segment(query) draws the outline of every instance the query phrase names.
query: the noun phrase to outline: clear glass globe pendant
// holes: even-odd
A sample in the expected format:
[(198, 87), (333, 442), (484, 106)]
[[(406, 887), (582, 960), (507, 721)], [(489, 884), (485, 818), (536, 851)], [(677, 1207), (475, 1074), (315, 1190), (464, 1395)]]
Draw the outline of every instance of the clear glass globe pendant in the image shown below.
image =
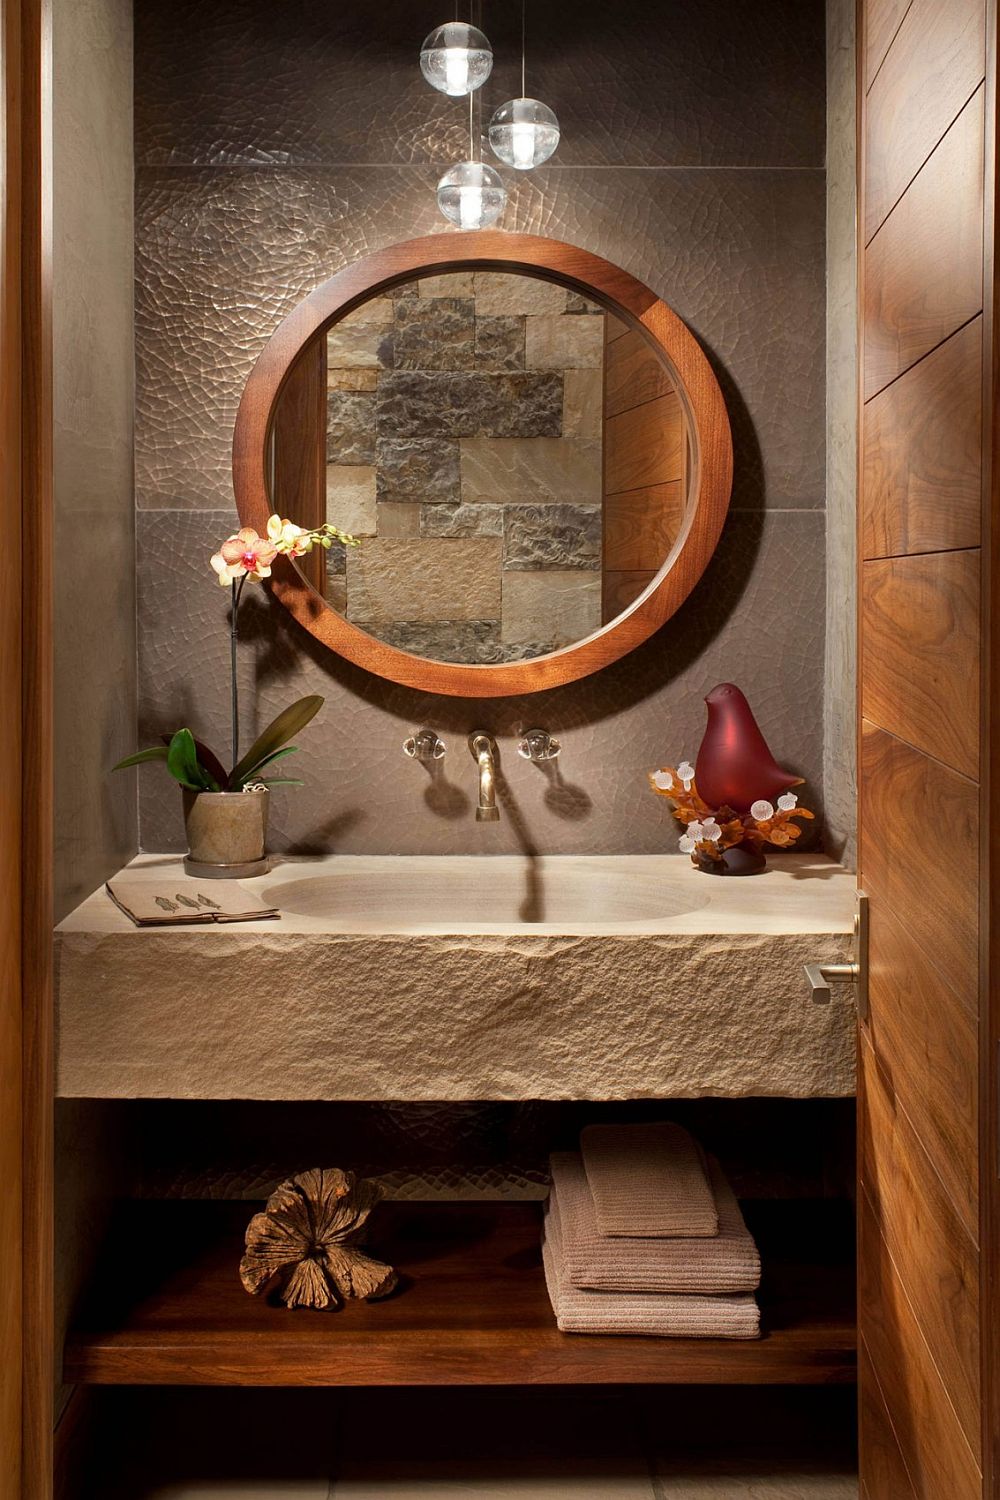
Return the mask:
[(451, 167), (440, 180), (437, 190), (437, 201), (442, 214), (462, 230), (473, 230), (490, 226), (500, 217), (506, 204), (507, 194), (499, 174), (491, 167), (481, 162), (468, 160)]
[(436, 89), (452, 97), (463, 97), (480, 88), (490, 76), (493, 64), (493, 52), (489, 41), (480, 30), (464, 22), (453, 21), (436, 28), (424, 41), (420, 55), (420, 66), (425, 79)]
[(556, 114), (541, 101), (525, 97), (508, 100), (494, 112), (488, 128), (488, 137), (491, 148), (502, 162), (518, 170), (529, 170), (543, 163), (551, 157), (559, 144), (560, 130)]

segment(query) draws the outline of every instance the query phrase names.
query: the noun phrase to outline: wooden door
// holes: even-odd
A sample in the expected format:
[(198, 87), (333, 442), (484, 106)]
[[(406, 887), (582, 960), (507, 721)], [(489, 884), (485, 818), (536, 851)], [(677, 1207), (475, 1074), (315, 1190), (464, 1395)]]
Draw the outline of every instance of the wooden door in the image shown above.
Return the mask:
[(992, 687), (989, 636), (994, 583), (991, 564), (993, 277), (994, 0), (861, 0), (859, 8), (859, 308), (860, 312), (859, 615), (859, 878), (870, 899), (870, 1011), (859, 1027), (859, 1342), (862, 1494), (870, 1500), (962, 1500), (997, 1494), (994, 1403), (995, 1084), (989, 978), (989, 766)]

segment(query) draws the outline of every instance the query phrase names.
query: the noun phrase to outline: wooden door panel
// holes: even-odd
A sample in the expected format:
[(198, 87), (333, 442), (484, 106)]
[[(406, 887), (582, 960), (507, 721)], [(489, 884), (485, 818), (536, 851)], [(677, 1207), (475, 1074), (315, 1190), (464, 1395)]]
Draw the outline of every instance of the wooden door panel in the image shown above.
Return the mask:
[(671, 393), (610, 418), (604, 424), (605, 456), (605, 492), (612, 494), (684, 479), (685, 461), (685, 433), (679, 400), (675, 393)]
[(618, 339), (608, 339), (609, 350), (606, 354), (604, 374), (605, 386), (605, 416), (611, 417), (670, 393), (675, 389), (668, 372), (659, 356), (639, 329), (631, 329)]
[[(981, 1500), (982, 1473), (961, 1425), (947, 1389), (923, 1337), (866, 1195), (859, 1195), (859, 1292), (863, 1307), (862, 1334), (891, 1416), (894, 1431), (909, 1476), (919, 1500)], [(892, 1493), (873, 1491), (878, 1500), (896, 1500)], [(974, 1349), (969, 1358), (979, 1360)], [(868, 1472), (864, 1479), (871, 1489)]]
[[(928, 758), (899, 739), (866, 722), (862, 726), (860, 774), (863, 786), (860, 844), (862, 879), (876, 909), (880, 902), (904, 924), (908, 938), (949, 986), (972, 1005), (978, 992), (978, 857), (979, 791), (975, 783)], [(947, 829), (947, 851), (942, 846), (942, 831)]]
[(864, 205), (864, 239), (870, 240), (985, 76), (985, 0), (913, 0), (900, 24), (887, 57), (871, 87), (866, 106), (866, 161)]
[(869, 1010), (866, 1033), (891, 1081), (899, 1106), (905, 1110), (939, 1175), (968, 1237), (977, 1243), (979, 1232), (978, 1174), (968, 1171), (978, 1149), (978, 1014), (970, 996), (959, 997), (910, 938), (910, 924), (898, 921), (884, 905), (871, 927), (869, 946)]
[(668, 484), (606, 497), (603, 514), (604, 536), (604, 568), (611, 571), (659, 570), (679, 533), (685, 508), (684, 484), (681, 480)]
[(984, 92), (981, 87), (956, 120), (868, 247), (865, 255), (863, 324), (864, 394), (867, 400), (978, 313), (982, 306), (982, 237)]
[(864, 717), (973, 779), (979, 774), (979, 684), (980, 557), (978, 549), (863, 562), (862, 569), (862, 684), (861, 707)]
[(860, 1394), (859, 1405), (859, 1444), (866, 1457), (860, 1489), (865, 1500), (916, 1500), (917, 1493), (910, 1480), (873, 1366), (863, 1340), (858, 1349)]
[(980, 1388), (978, 1362), (968, 1359), (969, 1351), (977, 1346), (979, 1321), (978, 1248), (960, 1221), (956, 1210), (897, 1097), (889, 1069), (879, 1063), (869, 1041), (862, 1035), (859, 1053), (859, 1175), (867, 1209), (878, 1228), (934, 1364), (939, 1373), (971, 1449), (978, 1444)]
[(884, 61), (890, 45), (911, 4), (911, 0), (870, 0), (866, 6), (863, 66), (861, 70), (864, 90), (870, 89), (876, 74)]
[(864, 1500), (985, 1500), (997, 1496), (992, 1301), (996, 1171), (986, 1163), (986, 1136), (994, 1128), (996, 1024), (984, 1010), (984, 960), (980, 939), (990, 819), (979, 780), (989, 763), (988, 715), (997, 694), (979, 688), (984, 666), (1000, 655), (984, 648), (992, 599), (983, 592), (982, 547), (989, 537), (994, 351), (993, 317), (984, 317), (984, 285), (993, 283), (995, 0), (859, 0), (859, 385), (859, 879), (869, 898), (868, 1009), (860, 1028), (858, 1126), (860, 1478)]
[(979, 546), (981, 529), (980, 516), (982, 473), (982, 319), (979, 315), (868, 402), (863, 413), (863, 470), (861, 487), (862, 557), (871, 558)]

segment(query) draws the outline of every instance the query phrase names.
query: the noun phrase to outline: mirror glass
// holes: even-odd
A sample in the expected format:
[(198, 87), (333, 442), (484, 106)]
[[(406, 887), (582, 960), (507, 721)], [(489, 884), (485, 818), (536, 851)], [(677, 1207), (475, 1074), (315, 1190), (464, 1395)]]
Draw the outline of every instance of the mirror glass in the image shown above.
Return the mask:
[(268, 464), (272, 508), (308, 526), (327, 520), (360, 538), (360, 545), (307, 556), (300, 565), (309, 580), (347, 620), (399, 649), (440, 661), (479, 664), (514, 662), (570, 646), (614, 619), (642, 593), (663, 565), (679, 535), (688, 501), (691, 449), (685, 412), (666, 361), (644, 333), (572, 288), (528, 275), (484, 269), (425, 276), (370, 298), (307, 347), (281, 392), (271, 429)]

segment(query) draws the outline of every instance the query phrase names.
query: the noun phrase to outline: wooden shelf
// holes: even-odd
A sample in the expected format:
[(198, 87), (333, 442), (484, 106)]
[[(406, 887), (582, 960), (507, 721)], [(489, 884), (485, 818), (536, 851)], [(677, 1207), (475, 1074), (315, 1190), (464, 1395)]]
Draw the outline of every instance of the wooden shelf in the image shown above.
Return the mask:
[(95, 1284), (65, 1347), (64, 1378), (70, 1383), (316, 1386), (695, 1383), (851, 1383), (856, 1377), (852, 1214), (846, 1203), (764, 1202), (744, 1206), (766, 1267), (761, 1294), (765, 1335), (753, 1342), (568, 1335), (558, 1332), (545, 1289), (539, 1255), (540, 1205), (524, 1203), (382, 1204), (373, 1220), (372, 1251), (395, 1264), (403, 1279), (399, 1293), (379, 1304), (352, 1303), (339, 1313), (293, 1311), (244, 1294), (237, 1275), (244, 1228), (255, 1205), (229, 1202), (164, 1201), (129, 1205), (108, 1241), (104, 1277)]

